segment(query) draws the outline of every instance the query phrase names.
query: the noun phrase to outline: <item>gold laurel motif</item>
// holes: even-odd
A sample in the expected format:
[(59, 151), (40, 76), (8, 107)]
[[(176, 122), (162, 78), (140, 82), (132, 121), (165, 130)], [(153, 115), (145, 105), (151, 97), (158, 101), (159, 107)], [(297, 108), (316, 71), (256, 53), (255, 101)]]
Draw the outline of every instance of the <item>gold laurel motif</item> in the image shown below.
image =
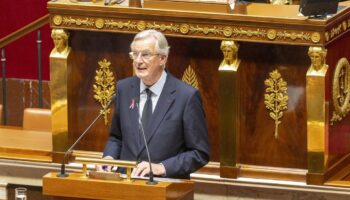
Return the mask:
[(311, 41), (315, 43), (321, 42), (320, 41), (321, 37), (319, 33), (317, 32), (315, 32), (311, 34)]
[(155, 29), (165, 32), (163, 31), (179, 32), (180, 27), (177, 25), (170, 24), (168, 25), (162, 24), (158, 24), (154, 22), (155, 23), (147, 23), (146, 25), (146, 29)]
[(346, 21), (343, 21), (342, 23), (343, 27), (343, 31), (346, 31), (347, 29), (347, 25)]
[(266, 30), (259, 30), (261, 29), (252, 30), (240, 28), (234, 28), (233, 31), (233, 36), (238, 37), (246, 36), (250, 37), (254, 36), (259, 37), (266, 37)]
[(266, 86), (265, 100), (264, 102), (267, 109), (271, 111), (269, 115), (275, 122), (275, 130), (274, 135), (277, 140), (278, 136), (278, 127), (281, 122), (280, 120), (283, 116), (283, 110), (287, 109), (288, 100), (287, 89), (287, 84), (282, 78), (280, 73), (276, 70), (274, 70), (269, 74), (270, 78), (265, 80), (264, 82), (267, 87)]
[(342, 26), (340, 23), (337, 27), (333, 28), (332, 29), (330, 32), (330, 38), (333, 38), (342, 33)]
[(267, 31), (267, 35), (268, 39), (273, 40), (276, 38), (276, 30), (272, 29), (270, 29)]
[(55, 15), (53, 18), (53, 23), (58, 26), (62, 24), (62, 16), (60, 15)]
[(223, 32), (224, 36), (229, 37), (232, 35), (233, 31), (231, 27), (227, 26), (223, 28)]
[(104, 20), (105, 19), (97, 18), (95, 22), (95, 26), (99, 29), (102, 29), (104, 26)]
[(95, 101), (96, 100), (101, 104), (102, 108), (100, 111), (104, 118), (105, 124), (106, 126), (108, 122), (107, 116), (110, 112), (110, 108), (107, 108), (107, 105), (110, 100), (115, 93), (115, 85), (114, 81), (115, 79), (113, 73), (110, 69), (109, 66), (112, 64), (104, 58), (103, 60), (98, 62), (98, 63), (100, 67), (96, 71), (95, 79), (95, 83), (93, 86), (93, 90), (95, 94), (94, 97)]
[(77, 18), (79, 19), (75, 19), (71, 17), (63, 17), (63, 24), (66, 25), (70, 25), (74, 24), (79, 26), (83, 25), (88, 26), (94, 26), (94, 20), (87, 17), (88, 18), (83, 19)]
[(303, 32), (299, 33), (283, 31), (284, 32), (279, 31), (278, 33), (277, 31), (277, 38), (280, 39), (285, 39), (283, 40), (287, 39), (296, 40), (296, 39), (305, 40), (307, 41), (311, 39), (310, 33), (305, 33)]
[(332, 96), (334, 108), (333, 114), (331, 120), (331, 125), (335, 124), (334, 123), (342, 120), (342, 118), (346, 116), (350, 110), (350, 66), (348, 60), (345, 58), (341, 58), (338, 62), (334, 73), (332, 91)]
[(330, 37), (328, 32), (325, 32), (325, 36), (327, 43), (329, 41)]
[(182, 81), (190, 85), (198, 90), (199, 88), (196, 74), (194, 70), (192, 68), (190, 64), (186, 69), (182, 77)]
[(181, 24), (180, 27), (180, 32), (183, 34), (187, 34), (189, 31), (189, 25), (187, 24)]
[(137, 23), (137, 28), (140, 32), (141, 31), (145, 30), (146, 26), (146, 22), (144, 21), (140, 21), (138, 22)]
[(125, 22), (120, 21), (116, 22), (113, 20), (106, 20), (105, 23), (105, 27), (108, 28), (112, 28), (116, 27), (120, 29), (126, 28), (129, 29), (135, 29), (137, 28), (137, 24), (134, 22), (129, 21)]

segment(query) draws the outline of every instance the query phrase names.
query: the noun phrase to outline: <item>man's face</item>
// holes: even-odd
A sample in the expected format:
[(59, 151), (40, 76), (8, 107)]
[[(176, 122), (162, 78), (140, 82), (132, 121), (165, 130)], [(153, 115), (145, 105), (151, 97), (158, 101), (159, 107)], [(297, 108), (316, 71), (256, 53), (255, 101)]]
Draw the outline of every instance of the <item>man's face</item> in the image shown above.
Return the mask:
[(155, 47), (156, 41), (153, 37), (135, 41), (132, 47), (132, 51), (134, 56), (133, 62), (133, 66), (136, 76), (140, 78), (145, 84), (145, 85), (150, 86), (154, 84), (154, 83), (158, 81), (161, 75), (167, 59), (167, 56), (158, 54)]
[(312, 64), (315, 67), (313, 68), (318, 68), (322, 67), (323, 58), (322, 57), (320, 54), (321, 53), (316, 52), (312, 52), (314, 53), (311, 53), (310, 57)]

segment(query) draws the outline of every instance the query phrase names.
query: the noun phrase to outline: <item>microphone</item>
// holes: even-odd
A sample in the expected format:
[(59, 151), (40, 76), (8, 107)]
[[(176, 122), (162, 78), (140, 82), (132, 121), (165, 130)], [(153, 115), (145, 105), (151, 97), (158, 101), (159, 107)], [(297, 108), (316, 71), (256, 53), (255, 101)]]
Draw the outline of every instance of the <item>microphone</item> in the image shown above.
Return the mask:
[[(100, 112), (97, 116), (83, 132), (75, 142), (70, 147), (65, 153), (62, 161), (61, 166), (60, 174), (57, 174), (57, 177), (66, 177), (70, 176), (65, 172), (65, 160), (66, 160), (68, 155), (78, 143), (86, 134), (90, 129), (96, 122), (101, 116), (103, 112)], [(109, 102), (107, 104), (105, 109), (107, 109), (111, 104), (111, 103), (115, 101), (116, 97), (115, 93), (111, 98)]]
[[(138, 113), (138, 121), (139, 127), (141, 131), (142, 135), (145, 145), (145, 147), (148, 159), (149, 166), (150, 170), (149, 175), (149, 180), (145, 183), (149, 185), (154, 185), (158, 184), (158, 182), (154, 180), (154, 177), (152, 168), (151, 159), (150, 155), (146, 138), (144, 131), (144, 130), (141, 119), (139, 112)], [(136, 105), (139, 110), (139, 98), (136, 98), (137, 101)]]

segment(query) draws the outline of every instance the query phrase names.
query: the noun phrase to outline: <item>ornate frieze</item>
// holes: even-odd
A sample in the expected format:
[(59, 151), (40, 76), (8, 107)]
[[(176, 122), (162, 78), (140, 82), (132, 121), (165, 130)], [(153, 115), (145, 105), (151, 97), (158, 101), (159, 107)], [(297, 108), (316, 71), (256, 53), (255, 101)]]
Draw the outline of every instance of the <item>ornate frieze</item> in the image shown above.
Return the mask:
[(52, 23), (54, 27), (67, 29), (84, 28), (93, 29), (103, 31), (113, 31), (118, 32), (133, 31), (138, 32), (147, 29), (154, 29), (175, 35), (186, 36), (194, 36), (198, 37), (202, 36), (206, 38), (219, 38), (224, 39), (235, 38), (235, 40), (259, 40), (267, 42), (300, 43), (307, 44), (307, 43), (315, 45), (320, 43), (322, 38), (320, 32), (304, 31), (297, 30), (275, 29), (252, 26), (239, 26), (231, 25), (233, 26), (210, 24), (197, 23), (167, 22), (148, 20), (150, 21), (133, 19), (119, 19), (86, 17), (54, 15), (52, 18)]
[(326, 42), (328, 42), (336, 37), (341, 34), (349, 30), (350, 28), (350, 19), (346, 19), (336, 24), (330, 28), (325, 32), (325, 38)]

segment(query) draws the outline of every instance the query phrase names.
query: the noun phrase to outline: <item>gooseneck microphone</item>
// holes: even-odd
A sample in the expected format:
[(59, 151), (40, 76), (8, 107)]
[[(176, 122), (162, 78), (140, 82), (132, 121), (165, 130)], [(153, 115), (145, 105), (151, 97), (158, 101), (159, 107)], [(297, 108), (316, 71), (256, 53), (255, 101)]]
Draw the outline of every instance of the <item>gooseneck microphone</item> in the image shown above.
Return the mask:
[[(67, 157), (69, 154), (79, 142), (86, 134), (90, 129), (102, 115), (103, 112), (100, 112), (97, 116), (83, 132), (79, 137), (70, 147), (65, 153), (62, 161), (61, 166), (60, 174), (57, 174), (57, 177), (67, 177), (70, 176), (66, 173), (65, 168), (65, 161), (67, 158)], [(111, 104), (111, 103), (115, 101), (116, 97), (116, 95), (113, 95), (110, 100), (107, 104), (105, 108), (106, 110)]]
[[(145, 144), (145, 147), (148, 159), (149, 166), (150, 170), (149, 175), (149, 180), (147, 182), (148, 185), (154, 185), (158, 184), (158, 182), (154, 180), (154, 176), (152, 168), (151, 159), (150, 155), (146, 138), (143, 125), (142, 124), (141, 118), (139, 112), (138, 113), (138, 123), (142, 134), (143, 140)], [(136, 105), (139, 110), (139, 102), (138, 99)]]

